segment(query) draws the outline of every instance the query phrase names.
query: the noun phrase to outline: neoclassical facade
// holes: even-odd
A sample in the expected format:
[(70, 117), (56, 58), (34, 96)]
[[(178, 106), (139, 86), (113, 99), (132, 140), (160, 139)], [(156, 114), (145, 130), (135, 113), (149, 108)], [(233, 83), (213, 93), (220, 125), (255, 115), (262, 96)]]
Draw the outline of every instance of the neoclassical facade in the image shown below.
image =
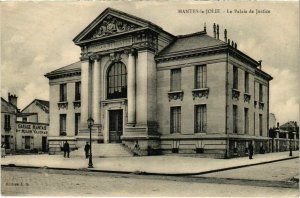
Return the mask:
[(92, 117), (95, 123), (92, 129), (92, 139), (94, 143), (103, 144), (117, 143), (122, 144), (133, 151), (134, 145), (139, 144), (139, 155), (163, 154), (172, 153), (199, 155), (207, 155), (221, 158), (247, 154), (248, 141), (253, 141), (257, 150), (262, 148), (268, 151), (269, 143), (268, 133), (269, 97), (269, 83), (272, 77), (261, 69), (261, 62), (253, 59), (237, 49), (237, 44), (227, 39), (227, 31), (224, 29), (224, 39), (220, 39), (219, 26), (214, 24), (214, 36), (208, 36), (205, 26), (203, 31), (185, 35), (175, 36), (165, 31), (160, 27), (148, 21), (114, 9), (108, 8), (103, 12), (73, 39), (74, 43), (81, 48), (80, 61), (48, 73), (44, 75), (49, 79), (50, 91), (50, 109), (49, 152), (54, 153), (60, 150), (61, 142), (68, 139), (72, 148), (81, 147), (89, 137), (89, 130), (87, 124), (87, 118)]

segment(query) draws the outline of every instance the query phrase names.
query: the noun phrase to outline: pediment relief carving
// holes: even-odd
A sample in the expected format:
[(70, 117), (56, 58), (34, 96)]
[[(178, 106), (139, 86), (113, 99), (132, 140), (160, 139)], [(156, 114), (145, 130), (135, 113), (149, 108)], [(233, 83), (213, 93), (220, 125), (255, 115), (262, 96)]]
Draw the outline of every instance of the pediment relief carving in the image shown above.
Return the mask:
[(124, 20), (113, 16), (111, 15), (109, 15), (103, 19), (96, 27), (93, 31), (91, 35), (91, 38), (97, 38), (101, 37), (115, 34), (132, 30), (138, 28), (139, 26), (137, 25)]

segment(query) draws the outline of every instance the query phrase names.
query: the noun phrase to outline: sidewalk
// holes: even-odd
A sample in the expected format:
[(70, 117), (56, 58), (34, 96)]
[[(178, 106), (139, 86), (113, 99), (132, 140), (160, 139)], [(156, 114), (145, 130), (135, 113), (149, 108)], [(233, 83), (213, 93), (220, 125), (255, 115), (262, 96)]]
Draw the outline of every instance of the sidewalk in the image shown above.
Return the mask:
[[(293, 151), (293, 156), (289, 158), (289, 152), (261, 154), (254, 155), (254, 159), (250, 160), (246, 157), (230, 159), (222, 159), (200, 158), (191, 157), (171, 156), (163, 155), (165, 156), (126, 157), (104, 158), (93, 158), (93, 162), (94, 168), (89, 169), (95, 171), (111, 172), (132, 173), (154, 174), (165, 175), (180, 175), (203, 174), (222, 170), (226, 170), (258, 164), (262, 164), (270, 162), (283, 160), (291, 158), (295, 158), (299, 157), (299, 151)], [(72, 152), (70, 158), (65, 158), (59, 155), (49, 155), (45, 154), (41, 155), (25, 155), (7, 156), (1, 159), (1, 165), (7, 166), (11, 164), (16, 166), (33, 167), (41, 167), (76, 170), (79, 169), (87, 169), (88, 164), (88, 160), (81, 157), (72, 157)]]

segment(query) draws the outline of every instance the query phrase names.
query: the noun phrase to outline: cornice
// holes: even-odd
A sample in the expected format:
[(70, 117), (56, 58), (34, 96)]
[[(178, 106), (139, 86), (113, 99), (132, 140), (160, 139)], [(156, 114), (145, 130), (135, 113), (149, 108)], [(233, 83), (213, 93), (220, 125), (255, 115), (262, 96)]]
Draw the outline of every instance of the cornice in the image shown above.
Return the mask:
[(70, 77), (76, 76), (80, 76), (81, 74), (81, 69), (78, 69), (74, 70), (70, 70), (57, 72), (53, 73), (49, 73), (44, 76), (46, 77), (50, 80), (61, 78)]

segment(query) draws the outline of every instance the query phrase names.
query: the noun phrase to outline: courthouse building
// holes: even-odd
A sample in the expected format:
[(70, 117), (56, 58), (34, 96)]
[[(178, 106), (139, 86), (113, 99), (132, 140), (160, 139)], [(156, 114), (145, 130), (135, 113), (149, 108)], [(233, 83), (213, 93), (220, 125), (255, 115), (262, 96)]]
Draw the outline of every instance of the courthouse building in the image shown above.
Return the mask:
[(45, 75), (49, 80), (50, 90), (50, 108), (49, 153), (59, 152), (63, 140), (68, 140), (72, 148), (82, 147), (89, 138), (89, 130), (87, 124), (87, 118), (92, 117), (95, 123), (92, 129), (92, 139), (95, 144), (109, 144), (116, 143), (121, 144), (135, 152), (134, 145), (139, 144), (139, 155), (178, 153), (218, 157), (220, 158), (245, 155), (249, 141), (253, 141), (256, 150), (263, 148), (268, 151), (269, 140), (268, 136), (269, 94), (269, 83), (272, 77), (263, 71), (261, 61), (257, 61), (237, 49), (237, 44), (227, 37), (227, 30), (220, 30), (218, 24), (211, 27), (214, 32), (212, 36), (207, 34), (206, 27), (201, 31), (190, 34), (177, 36), (165, 31), (160, 27), (148, 21), (114, 9), (109, 8), (104, 11), (73, 39), (74, 43), (81, 48), (80, 61), (50, 72)]

